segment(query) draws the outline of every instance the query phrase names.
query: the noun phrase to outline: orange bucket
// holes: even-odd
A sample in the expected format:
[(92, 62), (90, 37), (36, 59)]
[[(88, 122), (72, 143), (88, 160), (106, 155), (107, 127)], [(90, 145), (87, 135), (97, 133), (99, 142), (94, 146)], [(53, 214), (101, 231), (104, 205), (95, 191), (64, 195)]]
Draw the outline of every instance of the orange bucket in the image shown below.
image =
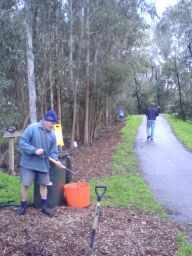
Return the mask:
[(71, 207), (80, 208), (88, 207), (90, 204), (90, 184), (87, 182), (78, 182), (76, 183), (71, 183), (64, 185), (64, 195), (66, 199), (66, 202), (67, 206)]

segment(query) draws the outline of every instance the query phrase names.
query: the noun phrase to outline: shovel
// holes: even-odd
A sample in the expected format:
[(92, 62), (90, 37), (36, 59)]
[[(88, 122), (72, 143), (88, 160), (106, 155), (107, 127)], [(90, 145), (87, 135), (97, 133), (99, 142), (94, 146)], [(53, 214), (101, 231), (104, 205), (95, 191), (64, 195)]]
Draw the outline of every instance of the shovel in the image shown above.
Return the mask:
[(95, 241), (96, 230), (100, 215), (101, 204), (101, 200), (105, 193), (106, 193), (107, 187), (104, 185), (96, 185), (95, 190), (95, 192), (97, 196), (97, 204), (95, 212), (95, 215), (92, 228), (91, 239), (90, 248), (93, 249), (94, 239)]
[[(63, 164), (59, 167), (61, 167), (61, 169), (65, 169), (69, 172), (76, 176), (77, 176), (79, 175), (68, 168), (64, 165)], [(57, 161), (50, 157), (48, 157), (48, 160), (57, 166), (58, 165)]]

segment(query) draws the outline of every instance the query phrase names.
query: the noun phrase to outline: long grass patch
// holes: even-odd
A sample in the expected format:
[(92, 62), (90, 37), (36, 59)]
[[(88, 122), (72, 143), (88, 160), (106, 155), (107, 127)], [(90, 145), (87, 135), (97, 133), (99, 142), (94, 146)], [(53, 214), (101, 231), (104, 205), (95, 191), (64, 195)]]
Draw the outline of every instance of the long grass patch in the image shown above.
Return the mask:
[(125, 126), (121, 129), (122, 138), (121, 139), (121, 143), (118, 144), (115, 148), (115, 154), (113, 154), (112, 159), (112, 170), (114, 174), (121, 173), (123, 173), (131, 171), (139, 171), (138, 161), (135, 152), (135, 146), (134, 148), (135, 142), (135, 138), (137, 133), (138, 127), (141, 123), (142, 117), (138, 115), (131, 115), (133, 116), (129, 116), (126, 120)]
[[(0, 202), (1, 204), (8, 203), (12, 203), (18, 205), (19, 205), (21, 198), (21, 187), (20, 180), (18, 176), (12, 176), (7, 174), (0, 171)], [(33, 188), (31, 188), (29, 194), (29, 201), (32, 202), (33, 192)]]
[[(130, 173), (128, 174), (122, 174), (101, 179), (95, 179), (91, 181), (91, 201), (96, 203), (97, 199), (95, 192), (95, 186), (100, 184), (104, 184), (107, 188), (107, 192), (103, 199), (103, 206), (108, 207), (130, 207), (142, 210), (158, 213), (163, 217), (167, 216), (166, 215), (163, 210), (160, 204), (157, 202), (147, 186), (139, 174), (135, 173)], [(100, 192), (103, 190), (97, 190)]]
[(192, 136), (192, 122), (190, 121), (184, 121), (173, 115), (168, 114), (164, 114), (165, 117), (168, 121), (172, 128), (174, 132), (177, 137), (181, 142), (188, 150), (192, 150), (192, 140), (190, 139)]
[(155, 199), (149, 188), (143, 179), (139, 172), (139, 163), (135, 153), (135, 138), (137, 134), (138, 127), (141, 123), (142, 117), (134, 115), (127, 118), (125, 125), (121, 130), (122, 136), (121, 142), (115, 147), (115, 151), (112, 157), (112, 170), (114, 175), (110, 177), (99, 179), (91, 180), (91, 198), (92, 202), (96, 202), (95, 186), (101, 183), (107, 185), (107, 191), (103, 201), (103, 206), (116, 207), (130, 207), (142, 210), (147, 211), (158, 213), (162, 217), (168, 217), (159, 203)]

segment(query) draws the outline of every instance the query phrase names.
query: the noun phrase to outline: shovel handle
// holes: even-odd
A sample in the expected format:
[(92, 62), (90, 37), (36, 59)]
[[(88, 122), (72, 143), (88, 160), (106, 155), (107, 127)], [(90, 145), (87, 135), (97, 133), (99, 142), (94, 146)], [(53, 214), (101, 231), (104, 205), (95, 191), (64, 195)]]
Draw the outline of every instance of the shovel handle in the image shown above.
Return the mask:
[[(57, 161), (50, 157), (48, 157), (49, 161), (55, 164), (56, 165), (58, 165)], [(63, 169), (66, 169), (66, 166), (62, 164), (60, 167)]]
[[(58, 166), (61, 168), (61, 169), (65, 169), (69, 172), (77, 176), (79, 176), (77, 174), (68, 168), (64, 165), (63, 164)], [(54, 163), (57, 167), (58, 165), (57, 161), (50, 157), (48, 157), (48, 160), (53, 163)]]
[(100, 202), (102, 198), (106, 192), (107, 188), (105, 185), (96, 185), (95, 188), (95, 194), (96, 192), (98, 202)]

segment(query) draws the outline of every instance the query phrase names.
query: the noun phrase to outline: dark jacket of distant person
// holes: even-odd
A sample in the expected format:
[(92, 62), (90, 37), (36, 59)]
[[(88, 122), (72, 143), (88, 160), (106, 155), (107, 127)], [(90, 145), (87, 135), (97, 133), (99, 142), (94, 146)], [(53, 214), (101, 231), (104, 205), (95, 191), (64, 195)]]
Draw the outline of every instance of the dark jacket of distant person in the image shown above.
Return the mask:
[(149, 107), (147, 108), (146, 115), (148, 120), (156, 120), (156, 118), (159, 114), (158, 110), (156, 109), (158, 108), (156, 108), (154, 103), (151, 103)]

